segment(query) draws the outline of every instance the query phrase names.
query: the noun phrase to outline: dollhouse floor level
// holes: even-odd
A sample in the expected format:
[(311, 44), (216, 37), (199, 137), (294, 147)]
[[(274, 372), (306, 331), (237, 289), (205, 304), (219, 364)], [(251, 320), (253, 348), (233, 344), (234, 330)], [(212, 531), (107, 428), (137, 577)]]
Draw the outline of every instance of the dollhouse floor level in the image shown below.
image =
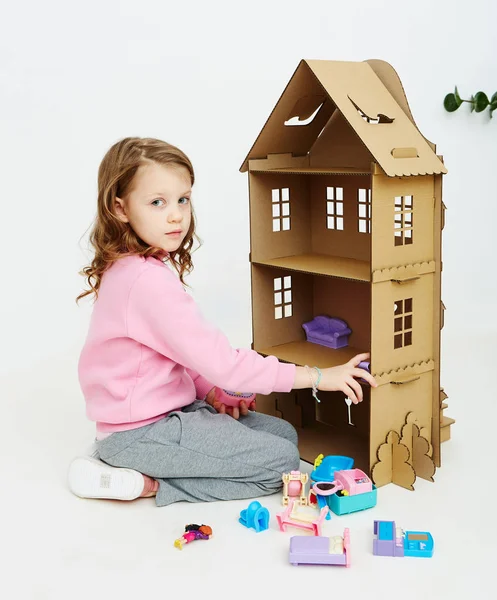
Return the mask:
[(300, 272), (339, 277), (359, 281), (370, 282), (371, 278), (370, 271), (370, 266), (368, 262), (345, 258), (318, 254), (303, 254), (272, 259), (260, 260), (253, 260), (254, 264), (273, 267)]
[(267, 356), (272, 355), (283, 361), (290, 362), (302, 366), (306, 364), (311, 364), (323, 368), (331, 367), (343, 364), (358, 354), (367, 350), (357, 348), (350, 346), (338, 349), (333, 349), (323, 346), (305, 341), (298, 341), (285, 344), (264, 348), (253, 348), (259, 353)]

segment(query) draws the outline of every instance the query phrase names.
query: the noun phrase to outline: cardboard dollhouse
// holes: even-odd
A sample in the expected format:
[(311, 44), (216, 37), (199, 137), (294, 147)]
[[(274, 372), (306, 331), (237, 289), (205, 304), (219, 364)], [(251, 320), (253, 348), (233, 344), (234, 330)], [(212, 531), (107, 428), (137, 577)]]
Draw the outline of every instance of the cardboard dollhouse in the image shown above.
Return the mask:
[[(411, 488), (416, 476), (432, 479), (436, 466), (441, 466), (440, 444), (449, 437), (452, 420), (442, 415), (447, 397), (440, 385), (440, 340), (444, 308), (441, 298), (441, 239), (445, 207), (442, 201), (442, 177), (447, 171), (433, 144), (423, 137), (413, 120), (400, 79), (390, 65), (384, 61), (347, 62), (302, 59), (239, 170), (247, 172), (249, 181), (253, 339), (252, 348), (263, 355), (273, 355), (284, 361), (326, 367), (342, 364), (359, 352), (371, 352), (370, 369), (379, 384), (374, 390), (364, 385), (364, 402), (348, 407), (342, 392), (319, 392), (320, 404), (315, 401), (309, 389), (258, 397), (258, 410), (287, 419), (298, 428), (301, 457), (311, 463), (319, 453), (352, 456), (357, 467), (371, 474), (377, 486), (392, 482)], [(336, 349), (308, 340), (303, 325), (324, 314), (349, 329), (345, 346)]]

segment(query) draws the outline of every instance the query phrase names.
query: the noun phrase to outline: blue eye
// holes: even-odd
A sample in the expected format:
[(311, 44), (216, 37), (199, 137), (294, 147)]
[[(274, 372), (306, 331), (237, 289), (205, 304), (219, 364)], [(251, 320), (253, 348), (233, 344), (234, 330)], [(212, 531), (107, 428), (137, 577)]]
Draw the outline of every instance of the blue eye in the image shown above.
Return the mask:
[[(179, 202), (182, 204), (186, 204), (191, 200), (187, 197), (183, 197), (179, 199)], [(183, 201), (185, 202), (180, 202)]]
[(156, 203), (161, 202), (165, 202), (160, 198), (156, 198), (158, 199), (153, 200), (151, 204), (154, 206), (160, 206), (160, 205)]

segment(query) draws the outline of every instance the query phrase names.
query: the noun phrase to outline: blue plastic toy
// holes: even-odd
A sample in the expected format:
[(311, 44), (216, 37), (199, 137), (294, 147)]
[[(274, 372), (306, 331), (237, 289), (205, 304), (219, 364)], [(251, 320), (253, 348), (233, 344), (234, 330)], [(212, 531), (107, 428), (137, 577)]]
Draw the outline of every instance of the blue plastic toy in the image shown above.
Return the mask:
[(239, 521), (242, 525), (248, 528), (254, 528), (257, 533), (268, 529), (269, 525), (269, 513), (268, 509), (264, 507), (258, 501), (254, 501), (249, 504), (247, 509), (241, 511)]
[[(312, 485), (317, 482), (334, 482), (335, 471), (352, 469), (354, 464), (354, 459), (349, 457), (338, 455), (330, 455), (323, 457), (321, 455), (316, 458), (315, 467), (310, 476), (310, 487), (312, 490)], [(320, 509), (327, 505), (326, 500), (322, 497), (317, 496), (316, 500)], [(326, 516), (326, 520), (331, 520), (331, 513), (329, 510)]]
[(323, 458), (320, 464), (312, 471), (310, 476), (311, 484), (317, 482), (330, 482), (334, 481), (335, 471), (339, 471), (352, 469), (354, 465), (354, 459), (349, 457), (337, 455), (330, 455)]

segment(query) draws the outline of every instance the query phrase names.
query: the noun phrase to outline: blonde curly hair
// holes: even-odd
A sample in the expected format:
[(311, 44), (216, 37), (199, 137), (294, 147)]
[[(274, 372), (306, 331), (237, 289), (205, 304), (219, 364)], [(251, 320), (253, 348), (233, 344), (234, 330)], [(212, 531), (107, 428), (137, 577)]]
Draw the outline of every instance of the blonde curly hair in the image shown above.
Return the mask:
[[(117, 260), (125, 255), (154, 256), (160, 258), (164, 255), (163, 250), (148, 245), (137, 236), (129, 224), (121, 221), (117, 216), (115, 210), (116, 197), (125, 198), (131, 190), (135, 175), (139, 167), (151, 162), (163, 165), (181, 166), (189, 172), (192, 187), (194, 183), (194, 170), (189, 158), (178, 148), (161, 140), (150, 138), (127, 137), (114, 144), (106, 153), (99, 167), (98, 174), (98, 187), (97, 214), (90, 232), (89, 241), (94, 250), (94, 257), (90, 265), (86, 266), (80, 273), (85, 278), (89, 288), (85, 290), (77, 297), (76, 302), (89, 295), (94, 294), (96, 300), (104, 272)], [(192, 207), (191, 223), (182, 245), (177, 251), (169, 253), (169, 260), (178, 273), (180, 280), (184, 285), (184, 276), (193, 270), (191, 252), (195, 239), (200, 245), (200, 241), (195, 232), (195, 219)]]

